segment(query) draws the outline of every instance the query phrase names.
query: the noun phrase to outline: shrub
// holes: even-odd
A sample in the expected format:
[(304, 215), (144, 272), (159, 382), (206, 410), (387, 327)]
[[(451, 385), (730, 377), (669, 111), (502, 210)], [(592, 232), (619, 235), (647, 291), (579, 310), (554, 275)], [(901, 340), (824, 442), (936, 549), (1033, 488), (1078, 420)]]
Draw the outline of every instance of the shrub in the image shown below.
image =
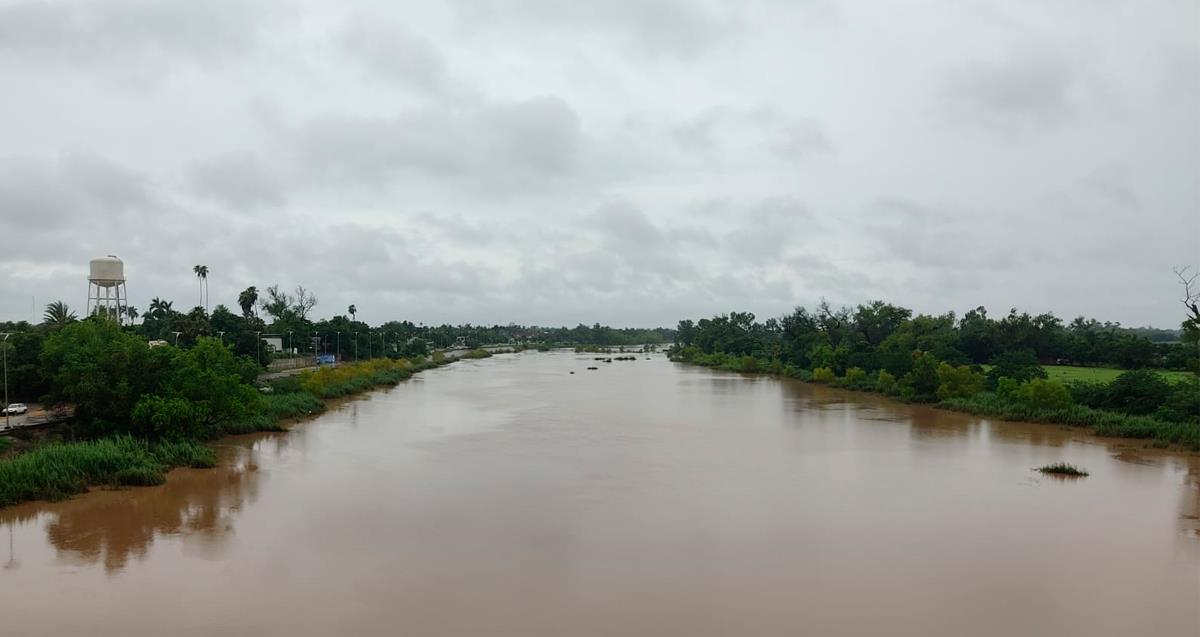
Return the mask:
[(1039, 363), (1034, 352), (1028, 349), (1007, 351), (992, 360), (992, 367), (987, 373), (987, 379), (989, 387), (996, 387), (999, 379), (1007, 377), (1022, 382), (1031, 380), (1035, 378), (1047, 378), (1046, 372)]
[(1183, 423), (1195, 423), (1200, 424), (1200, 378), (1193, 378), (1176, 384), (1167, 399), (1154, 413), (1155, 417), (1167, 421)]
[(1062, 409), (1071, 406), (1071, 396), (1067, 388), (1060, 383), (1040, 378), (1036, 378), (1022, 385), (1018, 393), (1020, 400), (1033, 409), (1045, 410)]
[(984, 377), (966, 365), (953, 366), (943, 361), (937, 368), (937, 372), (939, 383), (936, 392), (937, 397), (942, 400), (949, 398), (964, 398), (969, 397), (983, 390), (984, 386)]
[(833, 370), (827, 367), (818, 367), (812, 370), (812, 376), (811, 381), (815, 383), (831, 383), (837, 378), (833, 371)]
[(755, 373), (761, 371), (761, 367), (758, 360), (751, 356), (743, 356), (738, 360), (737, 371), (749, 373)]
[(1170, 384), (1157, 372), (1150, 370), (1136, 370), (1123, 373), (1111, 382), (1107, 389), (1104, 407), (1135, 415), (1151, 414), (1167, 401), (1172, 392)]
[(886, 370), (881, 369), (878, 373), (877, 378), (875, 383), (877, 391), (887, 394), (892, 394), (896, 391), (897, 380), (895, 376)]
[(869, 379), (866, 372), (862, 368), (856, 367), (851, 367), (846, 370), (845, 375), (841, 381), (841, 385), (853, 389), (868, 390), (873, 388), (873, 385)]
[(1017, 399), (1021, 384), (1018, 380), (1006, 377), (1002, 377), (997, 380), (996, 389), (996, 394), (1003, 398), (1010, 399)]
[(899, 380), (901, 397), (911, 400), (926, 402), (931, 402), (935, 400), (939, 381), (937, 370), (938, 362), (931, 354), (915, 350), (912, 355), (913, 363), (913, 368)]

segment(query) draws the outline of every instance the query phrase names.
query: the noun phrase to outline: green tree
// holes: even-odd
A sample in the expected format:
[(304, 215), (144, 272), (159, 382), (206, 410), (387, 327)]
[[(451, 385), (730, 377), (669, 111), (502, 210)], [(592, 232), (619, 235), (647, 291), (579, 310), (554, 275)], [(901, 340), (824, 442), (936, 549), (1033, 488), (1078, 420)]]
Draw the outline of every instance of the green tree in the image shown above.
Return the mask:
[(243, 318), (250, 319), (254, 314), (254, 309), (258, 301), (258, 292), (256, 286), (250, 286), (238, 294), (238, 303), (242, 311)]
[(61, 301), (55, 301), (47, 304), (43, 317), (43, 324), (53, 329), (59, 329), (77, 320), (76, 314), (70, 310), (68, 306)]
[(942, 361), (937, 368), (937, 372), (939, 383), (936, 394), (941, 401), (950, 398), (968, 398), (983, 390), (985, 383), (984, 376), (965, 365), (954, 366)]

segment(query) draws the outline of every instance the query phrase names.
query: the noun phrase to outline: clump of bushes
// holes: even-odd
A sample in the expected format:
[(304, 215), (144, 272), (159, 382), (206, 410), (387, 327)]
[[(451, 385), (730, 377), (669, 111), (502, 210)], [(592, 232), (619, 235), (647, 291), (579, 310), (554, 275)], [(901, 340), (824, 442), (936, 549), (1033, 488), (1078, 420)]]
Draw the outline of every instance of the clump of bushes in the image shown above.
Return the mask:
[(815, 383), (833, 383), (836, 379), (836, 375), (833, 370), (827, 367), (817, 367), (812, 370), (812, 374), (811, 381)]
[(984, 376), (976, 372), (966, 365), (953, 366), (943, 361), (937, 368), (937, 373), (939, 384), (936, 390), (937, 397), (942, 400), (949, 398), (965, 398), (976, 394), (983, 390), (985, 382)]
[(891, 395), (895, 393), (897, 386), (897, 378), (885, 369), (880, 369), (876, 378), (875, 384), (877, 391), (886, 394)]

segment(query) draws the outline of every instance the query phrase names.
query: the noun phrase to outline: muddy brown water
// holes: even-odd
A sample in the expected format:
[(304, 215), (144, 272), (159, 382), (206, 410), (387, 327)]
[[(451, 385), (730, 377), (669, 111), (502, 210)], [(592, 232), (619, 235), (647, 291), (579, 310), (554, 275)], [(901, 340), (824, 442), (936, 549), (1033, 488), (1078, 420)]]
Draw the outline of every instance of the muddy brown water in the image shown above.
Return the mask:
[[(525, 353), (457, 363), (339, 407), (287, 433), (224, 440), (219, 469), (174, 471), (163, 487), (96, 492), (62, 503), (37, 503), (0, 510), (0, 631), (5, 635), (1165, 635), (1200, 635), (1200, 458), (1161, 453), (1056, 427), (995, 422), (812, 385), (673, 365), (658, 356), (588, 370), (590, 355)], [(1062, 459), (1092, 471), (1086, 479), (1062, 480), (1039, 475), (1032, 468)]]

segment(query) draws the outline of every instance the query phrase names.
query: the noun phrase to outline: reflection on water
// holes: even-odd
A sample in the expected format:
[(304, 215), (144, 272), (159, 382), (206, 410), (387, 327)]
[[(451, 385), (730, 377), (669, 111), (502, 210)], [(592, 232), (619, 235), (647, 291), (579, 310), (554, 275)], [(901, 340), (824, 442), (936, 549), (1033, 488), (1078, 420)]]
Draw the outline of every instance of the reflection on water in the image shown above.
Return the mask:
[[(999, 422), (822, 386), (641, 360), (585, 372), (590, 356), (533, 353), (464, 362), (424, 373), (418, 380), (341, 405), (287, 434), (234, 439), (222, 444), (219, 469), (174, 471), (162, 487), (95, 492), (63, 503), (35, 503), (0, 511), (0, 529), (8, 546), (0, 576), (6, 634), (153, 634), (238, 635), (418, 634), (423, 635), (827, 635), (1200, 634), (1200, 456), (1151, 451), (1135, 441), (1103, 440), (1066, 427)], [(1088, 478), (1058, 482), (1035, 468), (1059, 460), (1089, 469)]]
[(9, 527), (11, 563), (11, 537), (14, 526), (42, 522), (48, 542), (57, 550), (60, 560), (81, 564), (100, 563), (108, 574), (120, 573), (132, 559), (144, 558), (159, 535), (180, 535), (197, 554), (212, 558), (219, 557), (227, 535), (232, 532), (237, 512), (257, 499), (259, 454), (278, 454), (287, 444), (287, 438), (276, 434), (262, 437), (247, 437), (221, 446), (219, 467), (209, 470), (175, 470), (165, 485), (159, 487), (96, 491), (65, 503), (46, 505), (31, 504), (0, 511), (0, 524)]

